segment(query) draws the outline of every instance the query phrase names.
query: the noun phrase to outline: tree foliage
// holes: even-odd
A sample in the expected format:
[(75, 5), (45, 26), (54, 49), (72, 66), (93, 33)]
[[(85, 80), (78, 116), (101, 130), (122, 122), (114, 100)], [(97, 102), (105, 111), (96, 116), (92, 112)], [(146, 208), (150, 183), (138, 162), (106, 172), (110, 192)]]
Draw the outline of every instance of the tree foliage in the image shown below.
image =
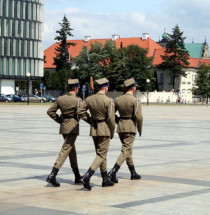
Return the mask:
[(206, 98), (207, 98), (207, 102), (208, 104), (208, 99), (210, 96), (210, 65), (202, 64), (199, 70), (198, 71), (197, 76), (195, 82), (195, 83), (197, 87), (195, 88), (193, 88), (193, 94), (196, 95), (201, 95)]
[[(72, 46), (76, 44), (67, 41), (67, 39), (68, 35), (69, 37), (73, 36), (71, 32), (74, 29), (70, 28), (70, 24), (66, 16), (64, 16), (61, 23), (59, 23), (61, 27), (60, 30), (56, 30), (57, 35), (58, 34), (54, 39), (58, 41), (58, 45), (55, 49), (55, 52), (56, 56), (54, 59), (54, 63), (56, 66), (56, 70), (61, 83), (58, 85), (62, 87), (58, 89), (62, 89), (65, 90), (65, 86), (67, 81), (67, 79), (69, 76), (71, 66), (71, 62), (69, 60), (69, 54), (68, 49)], [(63, 74), (64, 72), (64, 76)]]
[[(77, 68), (74, 72), (74, 76), (79, 78), (82, 84), (87, 84), (88, 86), (91, 74), (94, 78), (94, 80), (99, 78), (106, 77), (110, 80), (110, 90), (122, 90), (124, 80), (128, 78), (134, 77), (136, 80), (140, 90), (146, 90), (147, 88), (146, 79), (151, 79), (149, 80), (154, 81), (154, 75), (152, 63), (152, 58), (147, 57), (148, 50), (140, 48), (140, 47), (135, 45), (131, 45), (127, 47), (123, 47), (119, 49), (116, 48), (115, 42), (107, 40), (104, 46), (98, 42), (92, 43), (90, 50), (85, 46), (83, 47), (79, 56), (75, 58)], [(154, 83), (152, 81), (151, 86)]]
[(179, 27), (177, 24), (172, 30), (172, 34), (168, 34), (168, 42), (166, 46), (166, 48), (165, 55), (161, 56), (163, 60), (163, 61), (159, 66), (159, 68), (165, 70), (169, 70), (170, 73), (173, 77), (173, 88), (175, 88), (175, 78), (182, 76), (186, 77), (185, 70), (185, 68), (189, 65), (188, 58), (189, 60), (189, 55), (187, 50), (185, 48), (184, 43), (185, 37), (183, 37), (183, 32), (181, 32)]

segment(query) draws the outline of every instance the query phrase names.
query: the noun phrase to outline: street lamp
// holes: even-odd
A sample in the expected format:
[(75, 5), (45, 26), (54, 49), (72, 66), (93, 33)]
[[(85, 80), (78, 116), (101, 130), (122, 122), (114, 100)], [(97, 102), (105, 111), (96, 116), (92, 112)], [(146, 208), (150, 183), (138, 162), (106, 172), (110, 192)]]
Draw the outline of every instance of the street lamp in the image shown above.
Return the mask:
[(29, 82), (31, 74), (28, 72), (26, 73), (27, 81), (27, 103), (29, 106)]
[(147, 106), (149, 103), (148, 93), (149, 95), (148, 90), (149, 86), (148, 88), (150, 81), (150, 79), (148, 79), (146, 80), (147, 84)]

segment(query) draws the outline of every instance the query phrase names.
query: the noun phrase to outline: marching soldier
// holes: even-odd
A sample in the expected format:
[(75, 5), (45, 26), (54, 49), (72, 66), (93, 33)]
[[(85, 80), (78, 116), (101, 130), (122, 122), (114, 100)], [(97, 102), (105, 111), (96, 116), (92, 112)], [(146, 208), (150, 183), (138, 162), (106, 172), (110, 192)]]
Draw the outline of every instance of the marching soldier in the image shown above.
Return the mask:
[[(85, 121), (91, 125), (90, 131), (90, 135), (92, 136), (94, 143), (96, 152), (96, 156), (92, 164), (86, 173), (82, 178), (82, 181), (85, 189), (91, 190), (90, 181), (91, 176), (93, 175), (96, 170), (100, 167), (101, 173), (102, 179), (103, 177), (102, 187), (113, 186), (114, 184), (108, 176), (107, 171), (107, 163), (106, 159), (110, 141), (114, 135), (115, 125), (115, 114), (114, 105), (112, 99), (106, 96), (108, 90), (109, 82), (106, 78), (96, 80), (98, 87), (98, 93), (87, 98), (86, 100), (78, 110), (77, 112), (79, 116)], [(90, 111), (91, 116), (89, 115), (88, 110)]]
[[(60, 124), (60, 134), (63, 134), (64, 142), (56, 161), (55, 160), (54, 166), (52, 170), (46, 181), (56, 187), (60, 186), (56, 179), (56, 176), (60, 168), (61, 168), (67, 157), (69, 157), (71, 167), (75, 176), (75, 183), (81, 183), (81, 176), (79, 172), (75, 144), (76, 139), (79, 134), (79, 120), (76, 112), (82, 101), (79, 97), (76, 96), (79, 90), (79, 83), (78, 79), (68, 79), (68, 88), (69, 92), (64, 95), (59, 97), (55, 103), (48, 109), (47, 114), (55, 121)], [(60, 116), (56, 113), (59, 108), (62, 114)]]
[(140, 137), (142, 133), (142, 124), (143, 120), (141, 108), (140, 100), (134, 96), (134, 94), (136, 90), (136, 84), (135, 80), (132, 78), (125, 81), (124, 82), (124, 90), (125, 94), (116, 98), (115, 101), (115, 111), (119, 111), (120, 118), (116, 115), (115, 114), (117, 125), (118, 123), (117, 132), (122, 143), (122, 149), (120, 154), (114, 166), (108, 174), (111, 179), (114, 183), (118, 183), (118, 178), (117, 180), (116, 174), (120, 167), (126, 159), (126, 162), (131, 173), (131, 180), (140, 179), (141, 177), (140, 175), (136, 173), (134, 166), (132, 155), (132, 148), (136, 133), (136, 127), (137, 127)]

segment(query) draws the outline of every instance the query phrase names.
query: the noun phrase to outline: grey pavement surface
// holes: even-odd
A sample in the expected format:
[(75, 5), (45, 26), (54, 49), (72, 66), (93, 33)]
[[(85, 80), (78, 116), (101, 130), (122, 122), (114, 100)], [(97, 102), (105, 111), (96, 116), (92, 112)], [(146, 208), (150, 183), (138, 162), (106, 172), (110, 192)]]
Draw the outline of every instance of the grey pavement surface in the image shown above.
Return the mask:
[[(210, 215), (210, 209), (210, 107), (205, 106), (184, 106), (180, 105), (164, 106), (151, 105), (142, 107), (144, 119), (143, 133), (142, 137), (137, 136), (135, 141), (133, 154), (136, 170), (142, 175), (142, 179), (138, 181), (132, 181), (127, 167), (125, 163), (118, 172), (119, 182), (113, 187), (101, 188), (102, 181), (99, 170), (94, 175), (91, 179), (92, 191), (85, 191), (81, 185), (74, 185), (74, 177), (67, 160), (57, 176), (62, 187), (54, 188), (47, 184), (45, 180), (50, 171), (57, 156), (63, 141), (62, 136), (58, 134), (59, 125), (48, 117), (46, 113), (49, 105), (0, 105), (0, 215), (38, 215), (97, 214), (108, 214), (171, 215)], [(76, 145), (80, 170), (83, 175), (87, 171), (95, 156), (93, 143), (89, 133), (89, 126), (81, 121), (80, 134), (77, 140)], [(113, 166), (121, 150), (121, 144), (116, 133), (111, 142), (108, 154), (108, 170)]]

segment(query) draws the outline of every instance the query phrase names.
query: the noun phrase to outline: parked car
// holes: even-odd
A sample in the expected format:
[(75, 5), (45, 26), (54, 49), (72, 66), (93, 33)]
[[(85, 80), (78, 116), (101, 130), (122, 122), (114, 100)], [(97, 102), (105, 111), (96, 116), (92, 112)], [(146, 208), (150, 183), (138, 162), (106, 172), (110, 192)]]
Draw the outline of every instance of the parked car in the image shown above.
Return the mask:
[(6, 100), (8, 99), (4, 97), (6, 96), (0, 96), (0, 102), (9, 102)]
[(53, 97), (48, 95), (43, 95), (44, 98), (46, 98), (47, 102), (51, 102), (51, 103), (56, 101), (57, 100)]
[(26, 102), (26, 99), (13, 94), (7, 94), (6, 97), (12, 98), (14, 102)]
[(12, 98), (8, 97), (3, 94), (0, 94), (0, 102), (14, 102), (14, 100)]
[[(37, 103), (40, 103), (40, 99), (38, 98), (34, 95), (29, 95), (29, 102), (35, 103), (33, 102)], [(27, 102), (28, 100), (28, 95), (22, 95), (22, 98), (26, 99)]]
[(41, 103), (47, 102), (47, 100), (44, 96), (43, 98), (43, 94), (42, 96), (34, 95), (35, 96), (39, 99)]

